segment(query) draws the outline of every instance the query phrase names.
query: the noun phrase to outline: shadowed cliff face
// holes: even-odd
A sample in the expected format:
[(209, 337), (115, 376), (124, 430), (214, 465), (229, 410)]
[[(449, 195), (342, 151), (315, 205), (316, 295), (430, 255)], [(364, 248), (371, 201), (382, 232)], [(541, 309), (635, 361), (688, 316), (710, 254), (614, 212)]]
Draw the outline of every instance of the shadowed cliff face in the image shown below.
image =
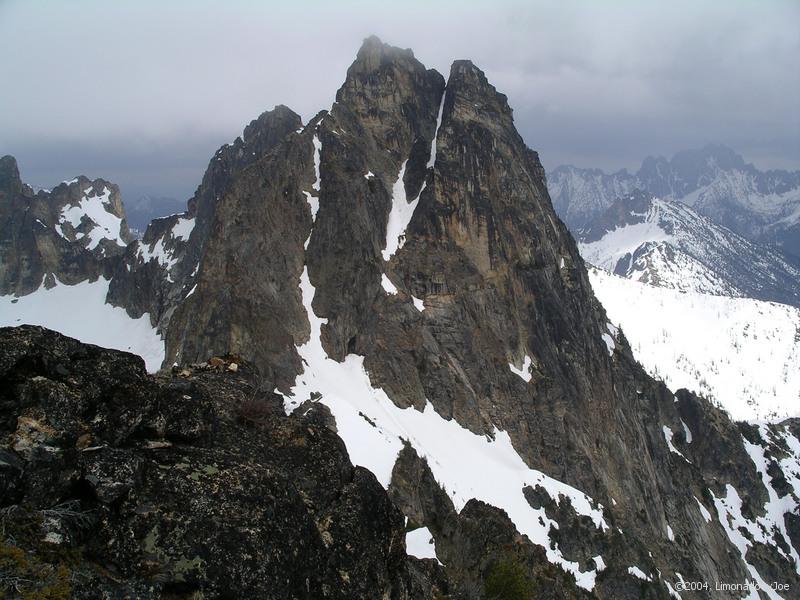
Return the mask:
[[(427, 410), (436, 423), (453, 421), (479, 439), (500, 440), (507, 431), (515, 454), (528, 467), (586, 493), (606, 520), (601, 528), (567, 497), (521, 480), (512, 493), (553, 524), (540, 541), (519, 534), (508, 514), (475, 501), (457, 509), (445, 472), (434, 476), (437, 459), (408, 439), (391, 475), (390, 493), (407, 516), (433, 533), (453, 586), (467, 597), (508, 546), (523, 564), (559, 563), (559, 575), (542, 575), (556, 588), (582, 598), (569, 573), (592, 575), (580, 585), (602, 598), (667, 597), (667, 583), (679, 580), (743, 581), (753, 569), (797, 585), (794, 553), (788, 547), (797, 523), (760, 539), (753, 525), (746, 566), (727, 523), (733, 485), (750, 523), (769, 513), (774, 490), (756, 471), (754, 448), (764, 448), (777, 482), (791, 448), (789, 429), (750, 431), (691, 394), (674, 394), (646, 375), (633, 358), (623, 333), (610, 326), (594, 295), (573, 239), (553, 212), (541, 164), (516, 131), (508, 102), (470, 61), (455, 61), (447, 79), (423, 66), (411, 53), (370, 38), (363, 45), (331, 107), (302, 127), (299, 117), (283, 106), (263, 114), (234, 143), (218, 150), (186, 213), (153, 222), (142, 241), (129, 245), (114, 275), (109, 298), (135, 315), (148, 311), (166, 335), (167, 364), (201, 362), (211, 356), (235, 353), (254, 363), (260, 388), (286, 395), (322, 366), (362, 363), (369, 390), (382, 389), (393, 409)], [(316, 365), (303, 346), (318, 341), (324, 356)], [(475, 544), (465, 544), (483, 518), (491, 524)], [(328, 389), (295, 401), (330, 402)]]

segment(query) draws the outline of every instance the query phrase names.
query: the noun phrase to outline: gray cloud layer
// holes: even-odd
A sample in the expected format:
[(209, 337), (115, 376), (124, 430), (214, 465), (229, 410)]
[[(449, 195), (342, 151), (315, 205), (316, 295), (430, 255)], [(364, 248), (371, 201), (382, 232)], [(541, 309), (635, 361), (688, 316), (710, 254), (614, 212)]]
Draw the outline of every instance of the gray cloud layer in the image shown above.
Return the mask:
[(373, 32), (389, 43), (412, 48), (423, 63), (446, 74), (453, 59), (470, 57), (509, 98), (522, 135), (549, 168), (565, 162), (606, 168), (635, 167), (646, 154), (664, 154), (714, 141), (728, 144), (761, 167), (800, 168), (800, 27), (800, 4), (793, 0), (646, 1), (478, 2), (225, 2), (45, 2), (0, 0), (0, 82), (0, 152), (17, 155), (26, 181), (47, 186), (80, 172), (119, 181), (127, 198), (146, 194), (190, 196), (215, 148), (235, 137), (249, 120), (276, 104), (286, 103), (306, 119), (330, 104), (362, 39)]

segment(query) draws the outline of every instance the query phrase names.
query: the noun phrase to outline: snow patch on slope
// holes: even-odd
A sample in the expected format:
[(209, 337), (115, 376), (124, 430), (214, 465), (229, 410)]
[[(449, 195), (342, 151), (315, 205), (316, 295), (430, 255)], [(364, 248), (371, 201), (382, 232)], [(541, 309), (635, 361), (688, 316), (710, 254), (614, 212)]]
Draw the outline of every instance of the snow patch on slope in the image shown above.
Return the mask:
[(648, 581), (648, 582), (652, 581), (652, 578), (644, 573), (641, 569), (636, 566), (632, 566), (627, 569), (629, 574), (644, 581)]
[(385, 247), (382, 253), (383, 258), (388, 261), (403, 245), (405, 240), (405, 232), (415, 210), (419, 197), (409, 202), (407, 200), (404, 181), (404, 175), (408, 159), (402, 165), (392, 191), (392, 206), (387, 225)]
[(385, 273), (381, 277), (381, 283), (384, 290), (388, 293), (394, 295), (398, 293), (397, 289)]
[(426, 166), (430, 168), (434, 167), (436, 160), (437, 142), (439, 130), (441, 126), (442, 121), (444, 104), (446, 95), (446, 89), (443, 91), (438, 112), (435, 133), (432, 143), (428, 162)]
[[(321, 181), (320, 166), (322, 144), (316, 132), (312, 140), (314, 151), (313, 157), (315, 177), (315, 182), (312, 184), (312, 188), (319, 193)], [(314, 215), (317, 213), (314, 210)]]
[(188, 240), (194, 228), (195, 222), (195, 218), (180, 217), (172, 229), (172, 234), (173, 238), (178, 239)]
[(665, 440), (670, 452), (678, 455), (683, 458), (687, 462), (692, 462), (687, 459), (685, 455), (676, 448), (673, 443), (673, 433), (670, 427), (664, 425), (662, 429)]
[(154, 260), (169, 271), (177, 262), (177, 258), (175, 258), (173, 250), (169, 248), (165, 245), (164, 236), (153, 242), (149, 246), (140, 241), (137, 241), (137, 255), (141, 258), (144, 263)]
[[(72, 205), (64, 207), (59, 218), (59, 222), (61, 226), (61, 235), (66, 237), (64, 225), (69, 224), (74, 229), (80, 227), (84, 219), (88, 219), (94, 226), (85, 234), (88, 239), (86, 249), (93, 250), (98, 247), (102, 240), (109, 240), (122, 247), (127, 246), (122, 237), (122, 219), (109, 211), (111, 191), (105, 186), (102, 193), (89, 196), (93, 188), (89, 187), (83, 192), (83, 196), (77, 205)], [(84, 238), (84, 233), (76, 233), (75, 237), (80, 240)]]
[(524, 380), (526, 383), (530, 381), (532, 377), (530, 371), (531, 364), (531, 360), (529, 356), (525, 355), (523, 363), (522, 369), (517, 369), (513, 363), (509, 363), (509, 367), (512, 372)]
[[(402, 164), (392, 191), (392, 206), (387, 225), (385, 246), (382, 255), (387, 262), (405, 243), (405, 232), (412, 217), (421, 195), (427, 184), (427, 178), (423, 183), (417, 196), (411, 202), (407, 199), (404, 181), (404, 176), (408, 158)], [(429, 169), (435, 166), (436, 156), (436, 147), (439, 129), (441, 125), (445, 95), (443, 91), (437, 119), (435, 134), (431, 144), (429, 159), (426, 167)]]
[(42, 287), (30, 294), (17, 298), (13, 296), (0, 296), (0, 326), (15, 326), (26, 324), (43, 326), (79, 340), (83, 342), (133, 353), (143, 357), (148, 372), (155, 372), (160, 368), (165, 356), (164, 342), (150, 323), (150, 316), (146, 313), (138, 319), (131, 318), (124, 309), (106, 303), (110, 281), (100, 277), (96, 282), (85, 281), (75, 285), (66, 285), (59, 282), (49, 290)]

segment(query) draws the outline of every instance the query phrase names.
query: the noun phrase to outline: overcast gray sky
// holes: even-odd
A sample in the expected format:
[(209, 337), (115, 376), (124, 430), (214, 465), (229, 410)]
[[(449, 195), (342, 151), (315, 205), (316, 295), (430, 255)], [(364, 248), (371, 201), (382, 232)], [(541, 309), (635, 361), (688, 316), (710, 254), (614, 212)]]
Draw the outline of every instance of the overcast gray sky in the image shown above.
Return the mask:
[(547, 169), (566, 163), (610, 169), (635, 168), (646, 154), (667, 154), (712, 142), (728, 144), (759, 167), (800, 169), (800, 4), (797, 0), (543, 1), (382, 2), (293, 0), (286, 2), (125, 1), (0, 0), (0, 154), (15, 154), (26, 182), (47, 187), (80, 173), (119, 182), (125, 199), (145, 194), (190, 197), (216, 147), (235, 138), (249, 120), (278, 103), (286, 104), (306, 118), (329, 106), (363, 38), (374, 33), (390, 44), (412, 48), (423, 63), (446, 74), (453, 59), (472, 58), (498, 89), (508, 95), (520, 131), (529, 146), (538, 150)]

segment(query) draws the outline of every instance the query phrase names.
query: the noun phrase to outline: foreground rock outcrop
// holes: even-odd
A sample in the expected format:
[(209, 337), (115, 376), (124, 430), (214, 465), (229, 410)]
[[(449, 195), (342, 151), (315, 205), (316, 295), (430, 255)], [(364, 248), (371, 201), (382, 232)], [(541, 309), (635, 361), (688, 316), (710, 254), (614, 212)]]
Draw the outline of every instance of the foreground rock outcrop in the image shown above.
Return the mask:
[(64, 598), (258, 597), (263, 598), (429, 598), (431, 590), (416, 589), (425, 580), (405, 555), (403, 518), (371, 473), (350, 463), (343, 443), (332, 431), (316, 422), (314, 409), (302, 416), (285, 417), (279, 398), (248, 383), (246, 365), (231, 373), (231, 362), (156, 378), (146, 375), (139, 357), (83, 344), (42, 328), (0, 329), (0, 505), (3, 536), (0, 563), (0, 593), (6, 598), (62, 590)]

